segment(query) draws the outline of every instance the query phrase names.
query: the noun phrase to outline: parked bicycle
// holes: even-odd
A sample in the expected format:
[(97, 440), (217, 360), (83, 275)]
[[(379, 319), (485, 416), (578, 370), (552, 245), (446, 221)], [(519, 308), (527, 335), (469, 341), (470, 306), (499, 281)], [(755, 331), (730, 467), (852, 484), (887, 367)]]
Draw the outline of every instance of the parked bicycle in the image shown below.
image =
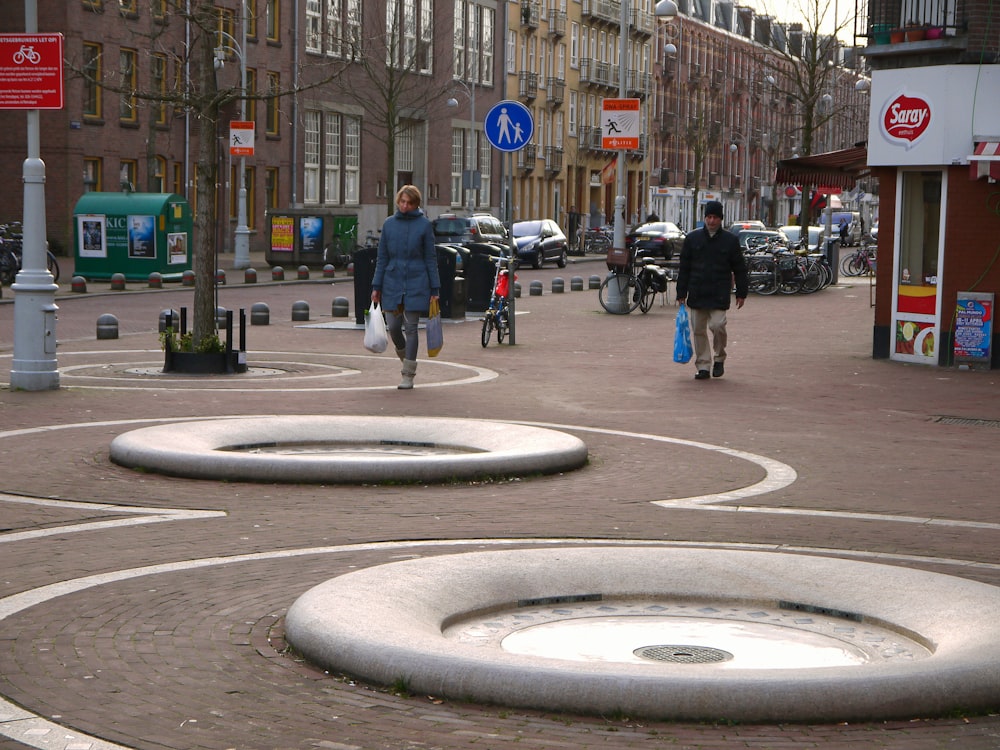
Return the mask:
[(485, 349), (488, 345), (495, 329), (498, 342), (502, 344), (508, 333), (510, 327), (508, 299), (510, 271), (504, 267), (507, 260), (499, 256), (496, 260), (496, 270), (491, 299), (488, 307), (484, 314), (481, 336), (481, 345)]
[(644, 314), (651, 309), (657, 293), (666, 293), (669, 279), (666, 271), (651, 260), (645, 251), (640, 251), (633, 256), (630, 254), (628, 264), (611, 266), (609, 274), (602, 282), (599, 289), (599, 300), (602, 307), (611, 314), (629, 314), (637, 308)]
[(594, 227), (584, 231), (582, 247), (585, 254), (606, 254), (613, 244), (612, 236), (607, 231), (600, 227)]
[[(23, 259), (23, 238), (20, 222), (14, 222), (0, 225), (0, 284), (9, 285), (13, 283), (18, 272), (22, 269)], [(54, 282), (58, 282), (60, 271), (57, 259), (50, 251), (46, 250), (46, 261), (48, 271), (52, 274)]]
[(875, 275), (877, 245), (863, 239), (861, 245), (851, 253), (841, 258), (840, 271), (847, 276)]

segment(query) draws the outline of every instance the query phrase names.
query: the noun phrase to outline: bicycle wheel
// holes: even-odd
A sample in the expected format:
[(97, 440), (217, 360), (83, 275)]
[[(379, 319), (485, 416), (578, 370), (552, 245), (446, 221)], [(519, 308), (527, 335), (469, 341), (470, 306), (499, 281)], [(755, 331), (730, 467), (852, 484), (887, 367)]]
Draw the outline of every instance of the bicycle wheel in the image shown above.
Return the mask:
[(18, 263), (13, 253), (5, 248), (0, 248), (0, 284), (6, 285), (10, 285), (14, 282), (18, 269)]
[(651, 309), (655, 300), (656, 291), (651, 285), (647, 285), (644, 281), (640, 280), (643, 290), (639, 303), (639, 308), (642, 313), (645, 314)]
[(804, 275), (801, 280), (800, 292), (806, 294), (814, 293), (822, 287), (823, 280), (825, 276), (820, 264), (815, 261), (809, 261), (805, 266), (803, 270)]
[(46, 251), (47, 257), (47, 269), (52, 274), (54, 282), (58, 282), (60, 274), (60, 270), (58, 262), (55, 257), (50, 251)]
[(861, 270), (859, 262), (859, 257), (857, 252), (856, 252), (846, 256), (841, 260), (840, 269), (841, 273), (847, 276), (856, 276), (860, 274)]
[(749, 263), (748, 269), (749, 281), (749, 291), (761, 295), (773, 295), (777, 290), (774, 263), (772, 259), (758, 258), (752, 258)]
[(494, 328), (495, 314), (493, 310), (487, 310), (483, 320), (481, 335), (481, 344), (484, 349), (488, 346)]
[(639, 305), (644, 293), (643, 285), (634, 275), (627, 273), (611, 273), (604, 280), (599, 289), (599, 300), (601, 305), (609, 314), (629, 314)]
[(509, 330), (508, 308), (505, 305), (497, 314), (496, 326), (498, 343), (502, 344)]

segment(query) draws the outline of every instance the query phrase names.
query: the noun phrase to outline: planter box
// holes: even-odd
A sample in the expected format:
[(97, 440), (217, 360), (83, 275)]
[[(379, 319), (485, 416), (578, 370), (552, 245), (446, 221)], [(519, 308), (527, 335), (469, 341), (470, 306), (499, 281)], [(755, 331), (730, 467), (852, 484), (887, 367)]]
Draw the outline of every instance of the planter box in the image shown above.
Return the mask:
[(165, 354), (163, 371), (168, 372), (192, 374), (226, 374), (246, 372), (247, 366), (239, 351), (198, 353), (194, 352), (178, 352), (167, 350)]

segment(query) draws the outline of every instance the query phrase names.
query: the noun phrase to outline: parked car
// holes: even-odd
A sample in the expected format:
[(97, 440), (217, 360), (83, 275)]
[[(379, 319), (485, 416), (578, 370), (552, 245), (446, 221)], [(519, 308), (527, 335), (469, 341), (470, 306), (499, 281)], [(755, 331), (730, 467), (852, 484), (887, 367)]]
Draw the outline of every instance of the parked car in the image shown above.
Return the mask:
[(788, 244), (788, 239), (784, 232), (780, 230), (752, 229), (746, 229), (736, 232), (737, 237), (741, 247), (745, 252), (748, 250), (748, 243), (753, 239), (760, 238), (764, 240), (774, 240), (786, 245)]
[(449, 243), (466, 244), (474, 242), (491, 242), (503, 244), (508, 242), (507, 231), (499, 219), (489, 214), (474, 214), (467, 216), (452, 214), (443, 214), (432, 221), (436, 241), (440, 243)]
[(518, 259), (522, 263), (531, 263), (534, 268), (541, 268), (545, 261), (555, 261), (559, 269), (567, 266), (568, 240), (556, 222), (550, 219), (537, 219), (513, 223), (512, 232), (517, 248)]
[[(815, 253), (820, 252), (823, 244), (824, 227), (812, 225), (808, 229), (808, 253)], [(788, 238), (790, 246), (795, 246), (799, 245), (801, 237), (801, 227), (797, 225), (787, 225), (779, 228)]]
[(728, 227), (728, 230), (734, 233), (737, 233), (743, 230), (755, 229), (758, 230), (765, 230), (766, 226), (761, 220), (740, 220), (732, 222)]
[(645, 250), (648, 255), (669, 260), (679, 255), (686, 235), (676, 224), (669, 222), (648, 222), (637, 227), (625, 237), (626, 247), (636, 250)]

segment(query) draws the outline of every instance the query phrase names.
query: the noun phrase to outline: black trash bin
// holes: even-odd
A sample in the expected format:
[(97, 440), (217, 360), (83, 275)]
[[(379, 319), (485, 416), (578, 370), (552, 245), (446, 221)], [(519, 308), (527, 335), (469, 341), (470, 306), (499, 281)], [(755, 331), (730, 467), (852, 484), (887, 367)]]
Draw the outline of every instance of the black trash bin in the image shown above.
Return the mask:
[(465, 318), (465, 300), (464, 295), (460, 298), (455, 295), (455, 280), (458, 276), (459, 261), (458, 250), (450, 245), (437, 245), (438, 265), (438, 274), (441, 278), (441, 293), (440, 298), (442, 318)]
[(839, 281), (839, 255), (840, 243), (839, 239), (831, 237), (826, 239), (825, 250), (825, 254), (832, 271), (832, 279), (831, 284), (837, 284)]
[(364, 313), (369, 307), (377, 258), (377, 248), (358, 248), (353, 255), (354, 273), (355, 317), (357, 324), (364, 325)]
[[(477, 252), (475, 248), (470, 247), (470, 255), (464, 262), (465, 266), (464, 273), (466, 284), (467, 310), (471, 312), (482, 312), (488, 309), (492, 294), (496, 268), (496, 256), (487, 252)], [(486, 246), (490, 250), (496, 251), (492, 246)]]

